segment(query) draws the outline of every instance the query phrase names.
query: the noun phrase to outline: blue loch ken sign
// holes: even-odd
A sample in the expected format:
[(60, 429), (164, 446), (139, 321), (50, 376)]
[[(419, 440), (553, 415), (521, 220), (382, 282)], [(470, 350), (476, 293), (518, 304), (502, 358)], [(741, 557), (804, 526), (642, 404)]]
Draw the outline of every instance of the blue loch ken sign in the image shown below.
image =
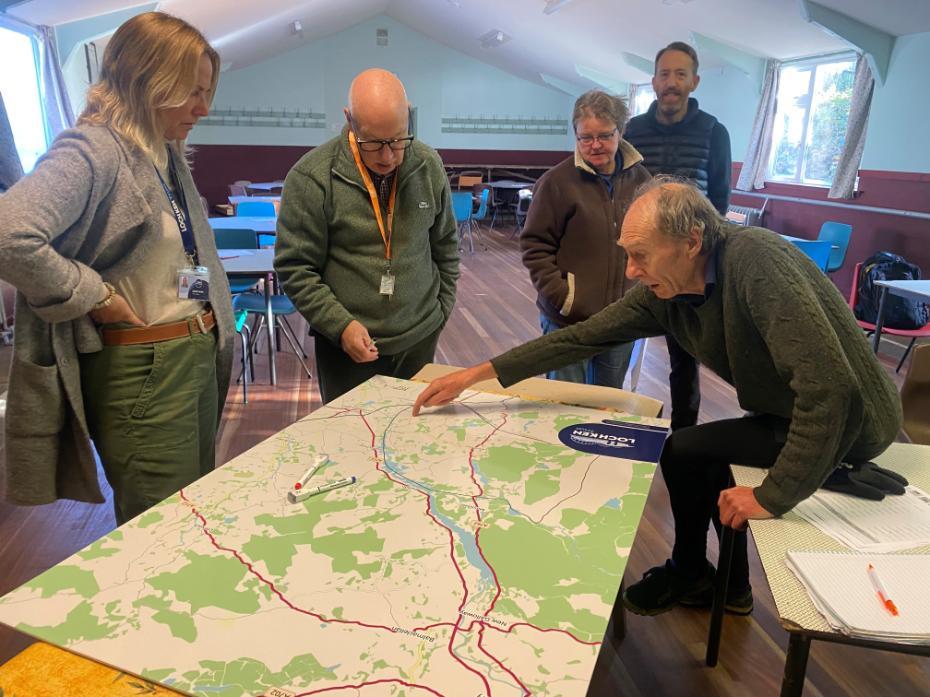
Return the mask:
[(559, 440), (568, 447), (587, 453), (653, 463), (657, 463), (667, 434), (667, 428), (640, 424), (606, 420), (599, 423), (583, 423), (563, 428), (559, 433)]

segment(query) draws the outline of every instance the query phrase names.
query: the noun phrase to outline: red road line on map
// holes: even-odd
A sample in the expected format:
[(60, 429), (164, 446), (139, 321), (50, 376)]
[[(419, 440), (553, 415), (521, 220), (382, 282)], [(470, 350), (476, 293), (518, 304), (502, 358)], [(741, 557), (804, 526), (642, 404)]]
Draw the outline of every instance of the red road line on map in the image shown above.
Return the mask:
[(181, 498), (189, 505), (194, 516), (200, 520), (202, 529), (216, 549), (231, 554), (255, 576), (265, 584), (286, 606), (297, 612), (314, 617), (326, 623), (333, 623), (346, 624), (375, 629), (382, 629), (394, 633), (393, 629), (386, 626), (333, 618), (327, 618), (319, 614), (299, 607), (290, 602), (276, 587), (274, 583), (265, 577), (248, 561), (242, 557), (240, 553), (233, 549), (222, 546), (208, 528), (208, 524), (205, 518), (188, 498), (182, 488), (179, 493)]
[[(455, 623), (451, 622), (440, 622), (422, 627), (416, 627), (410, 631), (426, 631), (426, 630), (444, 626), (453, 627)], [(462, 629), (466, 632), (470, 631), (470, 629)]]
[(305, 697), (322, 693), (350, 689), (360, 689), (367, 686), (389, 683), (395, 683), (400, 684), (406, 687), (421, 689), (439, 697), (445, 696), (429, 687), (408, 682), (398, 679), (381, 679), (379, 680), (365, 682), (355, 685), (349, 685), (329, 687), (311, 691), (298, 693), (297, 697)]
[[(462, 584), (463, 592), (463, 599), (458, 609), (460, 613), (467, 601), (468, 595), (467, 584), (463, 574), (455, 558), (454, 539), (451, 529), (443, 525), (432, 513), (431, 509), (430, 496), (424, 492), (410, 489), (416, 493), (423, 495), (426, 500), (426, 515), (449, 535), (450, 558)], [(467, 664), (452, 651), (452, 645), (459, 626), (461, 615), (459, 615), (457, 620), (453, 626), (453, 630), (447, 648), (450, 656), (462, 666), (480, 678), (488, 694), (491, 694), (490, 684), (482, 674)], [(379, 460), (376, 442), (376, 435), (360, 408), (359, 415), (371, 435), (371, 446), (375, 456), (376, 468), (392, 481), (409, 489), (409, 487), (393, 478), (386, 470), (382, 470), (378, 464)]]
[(517, 676), (483, 646), (482, 642), (484, 629), (486, 625), (483, 623), (478, 632), (479, 637), (477, 644), (479, 648), (484, 654), (490, 658), (503, 670), (522, 688), (524, 697), (528, 697), (532, 694)]
[(485, 625), (490, 628), (503, 633), (510, 633), (515, 627), (522, 626), (527, 626), (540, 632), (549, 633), (558, 633), (563, 634), (569, 637), (577, 643), (584, 645), (595, 646), (600, 646), (602, 642), (590, 642), (579, 639), (569, 632), (565, 630), (553, 628), (543, 628), (524, 622), (511, 624), (509, 628), (505, 629), (501, 629), (492, 625)]

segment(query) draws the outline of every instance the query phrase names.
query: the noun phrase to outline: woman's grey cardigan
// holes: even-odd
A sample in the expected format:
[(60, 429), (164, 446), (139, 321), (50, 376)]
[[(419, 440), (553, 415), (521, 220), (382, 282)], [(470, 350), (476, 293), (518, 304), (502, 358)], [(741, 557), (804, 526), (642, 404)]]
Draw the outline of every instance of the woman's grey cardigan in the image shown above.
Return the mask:
[[(103, 503), (84, 413), (78, 354), (96, 352), (103, 348), (99, 332), (87, 314), (104, 294), (103, 281), (115, 282), (144, 268), (150, 248), (163, 236), (162, 212), (168, 202), (150, 159), (106, 127), (82, 125), (62, 133), (32, 172), (0, 197), (0, 277), (17, 288), (15, 340), (9, 382), (5, 434), (6, 499), (20, 505), (46, 504), (61, 498)], [(219, 330), (217, 369), (220, 414), (226, 397), (232, 361), (234, 324), (228, 285), (199, 196), (187, 166), (182, 164), (177, 170), (187, 201), (194, 202), (189, 211), (201, 263), (210, 269), (212, 304)]]

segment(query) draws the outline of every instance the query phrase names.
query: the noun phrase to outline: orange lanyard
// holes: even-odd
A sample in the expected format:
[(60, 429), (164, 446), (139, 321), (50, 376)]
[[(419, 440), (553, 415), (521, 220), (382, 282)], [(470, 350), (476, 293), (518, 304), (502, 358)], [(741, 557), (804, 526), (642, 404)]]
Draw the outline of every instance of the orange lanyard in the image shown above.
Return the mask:
[(393, 178), (387, 213), (387, 224), (386, 229), (382, 216), (378, 194), (368, 171), (362, 162), (354, 133), (350, 129), (349, 134), (349, 142), (356, 164), (368, 191), (378, 227), (385, 246), (386, 259), (391, 261), (391, 245), (394, 213), (397, 185), (397, 176), (396, 171)]

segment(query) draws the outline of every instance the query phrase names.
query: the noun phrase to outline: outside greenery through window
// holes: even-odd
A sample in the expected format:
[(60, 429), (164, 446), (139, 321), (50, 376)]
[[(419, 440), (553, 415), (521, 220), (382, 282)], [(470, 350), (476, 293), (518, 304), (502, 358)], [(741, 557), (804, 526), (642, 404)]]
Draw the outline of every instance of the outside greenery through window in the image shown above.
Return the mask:
[(855, 69), (854, 56), (784, 65), (780, 70), (776, 112), (773, 131), (770, 176), (774, 180), (826, 186), (831, 185), (844, 143)]

